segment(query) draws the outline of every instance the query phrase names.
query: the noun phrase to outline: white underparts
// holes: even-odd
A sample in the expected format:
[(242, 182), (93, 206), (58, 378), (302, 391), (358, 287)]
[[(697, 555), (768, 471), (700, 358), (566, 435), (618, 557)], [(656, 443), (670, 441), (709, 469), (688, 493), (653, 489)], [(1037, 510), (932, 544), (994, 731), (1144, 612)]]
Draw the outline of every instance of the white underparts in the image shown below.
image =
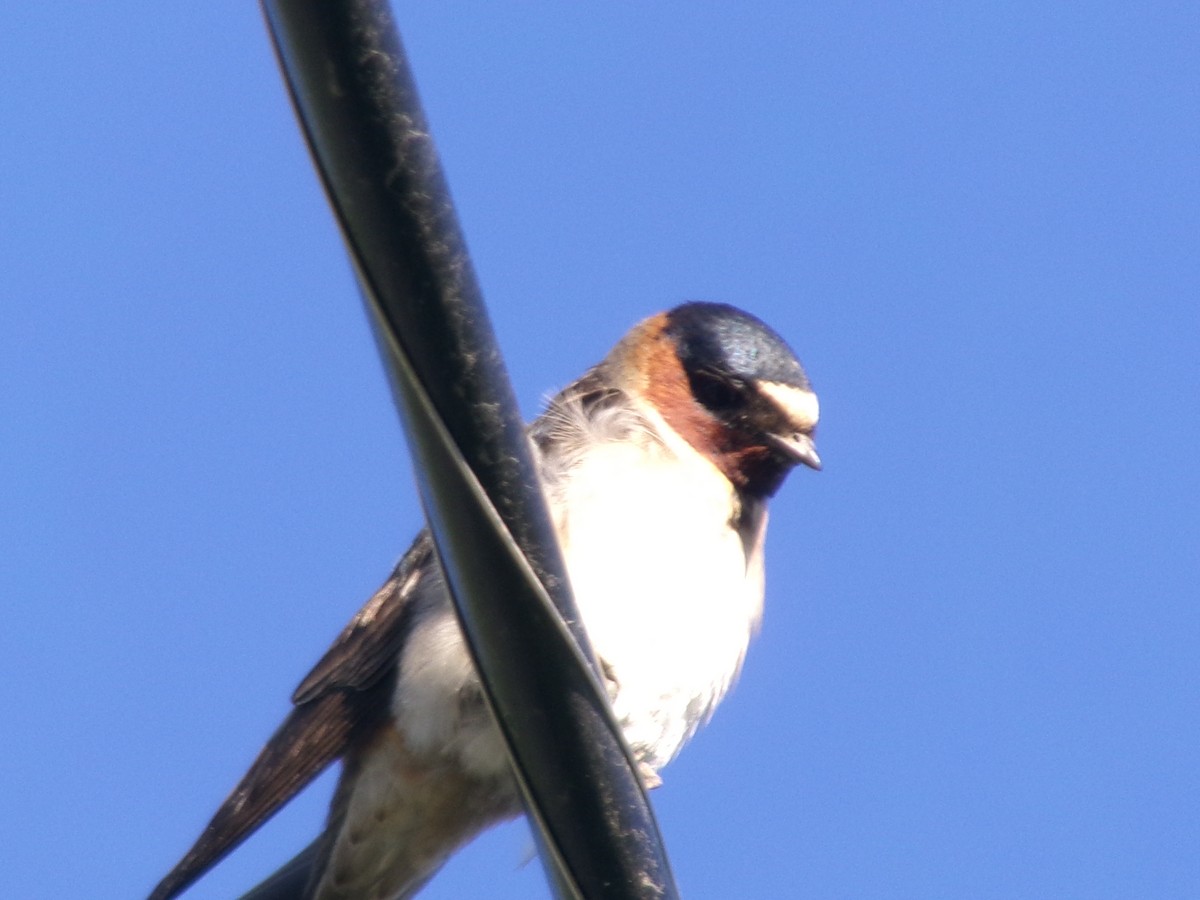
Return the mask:
[[(740, 511), (737, 495), (727, 479), (677, 435), (652, 410), (617, 407), (590, 418), (570, 402), (548, 412), (553, 434), (542, 462), (546, 492), (564, 550), (576, 600), (593, 645), (618, 682), (614, 710), (636, 755), (656, 770), (669, 761), (711, 713), (738, 673), (750, 636), (762, 613), (762, 553), (748, 554), (734, 523)], [(449, 753), (481, 777), (507, 771), (506, 757), (485, 710), (461, 701), (475, 688), (473, 672), (439, 575), (422, 579), (416, 601), (421, 607), (400, 662), (400, 678), (394, 706), (401, 732), (414, 750)]]

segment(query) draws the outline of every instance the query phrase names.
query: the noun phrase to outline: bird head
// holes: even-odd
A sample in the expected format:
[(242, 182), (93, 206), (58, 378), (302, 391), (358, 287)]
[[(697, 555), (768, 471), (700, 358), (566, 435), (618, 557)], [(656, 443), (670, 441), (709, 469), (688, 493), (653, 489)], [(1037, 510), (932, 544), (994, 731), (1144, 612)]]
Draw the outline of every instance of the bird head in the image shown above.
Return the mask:
[(627, 389), (657, 410), (667, 424), (725, 475), (736, 488), (754, 496), (772, 496), (795, 465), (822, 468), (813, 438), (819, 415), (818, 399), (796, 354), (776, 332), (753, 315), (727, 304), (692, 301), (647, 319), (633, 329), (610, 356), (629, 375)]

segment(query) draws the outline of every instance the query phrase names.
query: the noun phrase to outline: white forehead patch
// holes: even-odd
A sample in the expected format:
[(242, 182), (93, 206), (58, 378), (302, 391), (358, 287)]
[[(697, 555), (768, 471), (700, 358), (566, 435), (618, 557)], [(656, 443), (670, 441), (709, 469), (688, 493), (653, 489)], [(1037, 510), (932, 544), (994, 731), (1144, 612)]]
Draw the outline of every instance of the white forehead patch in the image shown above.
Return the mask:
[(817, 396), (811, 391), (776, 382), (764, 381), (757, 384), (758, 390), (779, 407), (797, 429), (811, 429), (816, 426), (819, 418), (819, 405)]

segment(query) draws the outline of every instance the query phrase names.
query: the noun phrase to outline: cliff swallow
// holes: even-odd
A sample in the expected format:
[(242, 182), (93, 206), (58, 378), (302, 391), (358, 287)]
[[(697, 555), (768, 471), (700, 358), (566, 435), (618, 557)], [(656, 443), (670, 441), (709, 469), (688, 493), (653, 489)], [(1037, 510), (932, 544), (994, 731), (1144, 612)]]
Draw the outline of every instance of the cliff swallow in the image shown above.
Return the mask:
[[(813, 440), (819, 405), (801, 364), (782, 338), (756, 317), (723, 303), (688, 303), (641, 322), (595, 367), (552, 399), (529, 432), (583, 622), (606, 673), (616, 719), (649, 782), (711, 714), (734, 680), (761, 614), (766, 503), (797, 463), (820, 469)], [(324, 833), (248, 898), (408, 898), (427, 882), (452, 852), (487, 827), (522, 810), (504, 747), (490, 718), (428, 535), (424, 532), (295, 692), (293, 709), (187, 855), (153, 891), (152, 900), (175, 898), (336, 759), (344, 764)]]

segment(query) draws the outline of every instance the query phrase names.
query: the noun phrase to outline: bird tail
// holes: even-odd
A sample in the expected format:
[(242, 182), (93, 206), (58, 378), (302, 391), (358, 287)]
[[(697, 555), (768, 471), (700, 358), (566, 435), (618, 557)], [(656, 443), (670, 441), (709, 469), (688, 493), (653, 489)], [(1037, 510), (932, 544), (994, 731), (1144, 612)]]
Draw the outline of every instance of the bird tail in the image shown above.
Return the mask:
[(240, 900), (295, 900), (305, 896), (312, 877), (313, 867), (319, 853), (322, 840), (320, 837), (269, 877), (241, 897)]
[(262, 751), (242, 780), (221, 806), (192, 848), (151, 894), (149, 900), (169, 900), (177, 896), (243, 841), (342, 754), (355, 733), (378, 723), (363, 714), (365, 692), (333, 691), (295, 708)]

